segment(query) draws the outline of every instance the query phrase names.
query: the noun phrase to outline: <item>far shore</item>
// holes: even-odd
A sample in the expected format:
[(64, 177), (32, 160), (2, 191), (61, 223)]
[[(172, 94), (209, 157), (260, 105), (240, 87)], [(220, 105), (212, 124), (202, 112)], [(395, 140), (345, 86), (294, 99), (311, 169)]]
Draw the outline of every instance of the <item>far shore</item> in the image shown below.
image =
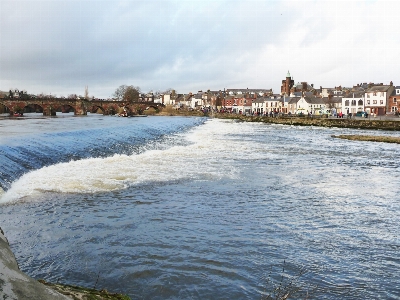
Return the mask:
[(332, 135), (332, 137), (337, 138), (350, 140), (357, 141), (369, 141), (376, 142), (395, 143), (400, 144), (400, 137), (381, 136), (365, 135)]
[(309, 117), (305, 116), (301, 117), (297, 116), (283, 116), (271, 117), (263, 116), (222, 113), (207, 114), (211, 117), (225, 119), (234, 119), (246, 122), (260, 122), (272, 124), (278, 124), (296, 126), (313, 126), (324, 127), (364, 129), (375, 130), (400, 131), (400, 118), (387, 119), (373, 118), (375, 119), (353, 118), (338, 118), (318, 116)]
[[(346, 119), (330, 118), (318, 116), (311, 117), (283, 116), (277, 117), (255, 116), (248, 116), (239, 114), (221, 113), (204, 113), (200, 111), (177, 110), (169, 108), (158, 113), (155, 115), (174, 116), (205, 116), (214, 118), (239, 120), (245, 122), (257, 122), (288, 125), (293, 126), (313, 126), (328, 127), (349, 128), (360, 129), (377, 130), (400, 131), (400, 119), (370, 119), (358, 118)], [(400, 137), (365, 135), (359, 134), (361, 135), (333, 135), (331, 137), (356, 141), (367, 141), (376, 142), (395, 143), (400, 144)]]

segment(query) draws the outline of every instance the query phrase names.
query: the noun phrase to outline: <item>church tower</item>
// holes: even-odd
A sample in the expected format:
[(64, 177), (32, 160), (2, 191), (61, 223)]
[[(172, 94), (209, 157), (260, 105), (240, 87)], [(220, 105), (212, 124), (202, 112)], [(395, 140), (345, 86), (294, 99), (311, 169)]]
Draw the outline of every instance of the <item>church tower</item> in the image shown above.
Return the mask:
[(294, 81), (291, 77), (289, 71), (288, 72), (285, 80), (282, 80), (281, 91), (281, 95), (285, 95), (289, 96), (290, 94), (290, 90), (293, 86), (294, 85)]

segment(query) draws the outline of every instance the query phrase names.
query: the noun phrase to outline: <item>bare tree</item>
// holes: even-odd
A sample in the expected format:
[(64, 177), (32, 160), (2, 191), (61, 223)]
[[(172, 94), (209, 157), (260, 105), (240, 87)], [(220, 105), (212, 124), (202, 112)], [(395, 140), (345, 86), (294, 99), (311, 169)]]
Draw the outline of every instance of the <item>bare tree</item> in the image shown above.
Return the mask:
[(127, 86), (126, 85), (122, 85), (117, 88), (112, 96), (118, 100), (121, 101), (123, 100), (124, 96)]
[(86, 100), (89, 100), (89, 97), (88, 86), (85, 86), (84, 97)]

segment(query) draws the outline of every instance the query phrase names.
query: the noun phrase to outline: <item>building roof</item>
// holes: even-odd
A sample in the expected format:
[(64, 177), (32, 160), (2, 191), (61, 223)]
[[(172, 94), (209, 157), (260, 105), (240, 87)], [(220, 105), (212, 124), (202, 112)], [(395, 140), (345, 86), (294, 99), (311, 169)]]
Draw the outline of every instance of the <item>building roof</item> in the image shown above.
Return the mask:
[[(304, 98), (307, 103), (312, 104), (323, 104), (325, 103), (323, 99), (323, 98), (312, 96), (305, 96)], [(335, 98), (337, 97), (333, 97), (331, 98)]]
[(292, 92), (294, 93), (290, 93), (292, 94), (296, 97), (301, 97), (302, 96), (302, 92)]
[(344, 98), (340, 97), (330, 97), (332, 98), (327, 97), (323, 97), (322, 100), (323, 101), (319, 103), (342, 103), (342, 99)]
[(288, 103), (289, 104), (293, 104), (297, 103), (300, 99), (300, 97), (290, 97), (290, 99)]
[(387, 92), (388, 90), (391, 86), (389, 85), (375, 85), (366, 90), (367, 94), (369, 92)]
[(343, 96), (343, 98), (363, 98), (365, 94), (365, 92), (361, 91), (354, 91), (356, 92), (351, 92)]
[(252, 103), (256, 104), (257, 103), (264, 103), (266, 101), (265, 98), (266, 97), (260, 97), (262, 98), (258, 98), (252, 101)]
[(250, 93), (270, 93), (272, 89), (251, 89), (245, 88), (243, 89), (227, 89), (226, 92), (228, 93), (230, 92), (235, 93), (239, 93), (239, 92), (243, 94)]

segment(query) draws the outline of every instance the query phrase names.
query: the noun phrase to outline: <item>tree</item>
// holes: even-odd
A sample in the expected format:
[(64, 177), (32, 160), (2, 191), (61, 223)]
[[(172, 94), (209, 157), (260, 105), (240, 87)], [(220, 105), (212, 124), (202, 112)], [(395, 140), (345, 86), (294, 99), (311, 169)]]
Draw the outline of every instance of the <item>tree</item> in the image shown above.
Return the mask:
[(161, 93), (163, 94), (171, 94), (174, 90), (171, 88), (170, 88), (166, 89), (166, 90)]
[(124, 96), (125, 92), (127, 86), (126, 85), (122, 85), (117, 88), (112, 96), (117, 99), (117, 100), (122, 101)]
[(139, 100), (140, 92), (140, 88), (138, 87), (128, 86), (125, 91), (124, 97), (124, 101), (133, 102), (138, 102)]
[(139, 87), (136, 87), (131, 85), (129, 86), (125, 85), (121, 85), (121, 86), (117, 88), (113, 95), (113, 97), (120, 101), (137, 102), (138, 102), (140, 93), (141, 91)]
[(89, 100), (89, 97), (88, 86), (85, 86), (84, 98), (87, 100)]

